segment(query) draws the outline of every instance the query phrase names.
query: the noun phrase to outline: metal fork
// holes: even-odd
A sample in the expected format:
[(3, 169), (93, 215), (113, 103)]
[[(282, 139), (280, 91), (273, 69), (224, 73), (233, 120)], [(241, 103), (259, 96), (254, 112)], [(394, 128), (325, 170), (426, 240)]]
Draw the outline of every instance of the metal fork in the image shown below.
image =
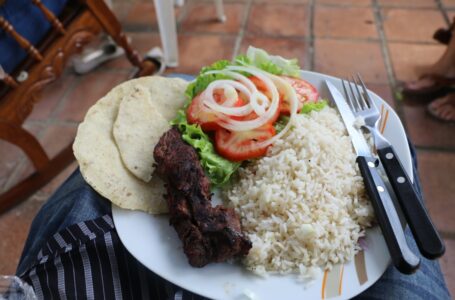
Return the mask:
[(421, 197), (412, 184), (399, 159), (393, 147), (390, 143), (382, 134), (379, 129), (380, 114), (365, 85), (358, 73), (356, 79), (353, 75), (351, 81), (342, 80), (343, 88), (348, 103), (355, 116), (363, 119), (365, 128), (372, 134), (378, 155), (386, 172), (388, 178), (397, 197), (400, 206), (410, 227), (420, 251), (422, 255), (429, 259), (434, 259), (443, 255), (445, 251), (445, 247), (443, 242), (435, 228), (424, 206)]

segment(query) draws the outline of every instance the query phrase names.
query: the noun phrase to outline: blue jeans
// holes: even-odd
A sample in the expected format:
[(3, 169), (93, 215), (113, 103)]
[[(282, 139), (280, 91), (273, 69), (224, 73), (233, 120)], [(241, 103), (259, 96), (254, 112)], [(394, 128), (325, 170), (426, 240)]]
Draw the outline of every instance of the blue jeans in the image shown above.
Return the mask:
[[(77, 169), (43, 206), (33, 221), (16, 274), (23, 273), (36, 257), (38, 252), (48, 239), (56, 233), (70, 225), (95, 218), (111, 212), (111, 203), (99, 195), (84, 181), (79, 171)], [(421, 267), (414, 275), (404, 275), (398, 272), (393, 266), (389, 267), (379, 281), (363, 293), (356, 297), (356, 299), (451, 299), (447, 288), (438, 261), (431, 261), (421, 257)], [(406, 235), (409, 246), (414, 253), (419, 253), (418, 249), (408, 228)], [(412, 147), (413, 162), (415, 175), (417, 168), (414, 150)], [(419, 192), (421, 191), (420, 183), (416, 175), (415, 185)]]

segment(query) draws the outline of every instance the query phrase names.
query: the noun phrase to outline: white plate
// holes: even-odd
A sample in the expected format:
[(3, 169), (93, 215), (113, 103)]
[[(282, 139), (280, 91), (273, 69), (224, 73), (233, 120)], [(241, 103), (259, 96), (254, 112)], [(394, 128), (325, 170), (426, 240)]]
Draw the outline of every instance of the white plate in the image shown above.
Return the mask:
[[(167, 216), (153, 216), (142, 212), (125, 210), (119, 208), (113, 205), (112, 209), (113, 217), (117, 231), (121, 240), (130, 253), (144, 265), (155, 273), (173, 283), (186, 289), (209, 298), (220, 299), (245, 299), (244, 291), (250, 291), (259, 299), (347, 299), (359, 294), (377, 281), (389, 265), (391, 260), (382, 235), (378, 227), (373, 228), (367, 231), (366, 240), (366, 250), (357, 255), (354, 260), (344, 265), (337, 265), (329, 272), (323, 272), (313, 283), (306, 287), (293, 275), (279, 276), (270, 276), (266, 278), (260, 278), (246, 271), (241, 265), (224, 263), (212, 264), (200, 269), (191, 267), (188, 263), (181, 247), (181, 243), (174, 230), (169, 224)], [(404, 129), (397, 115), (389, 105), (376, 94), (372, 93), (374, 100), (383, 113), (386, 124), (380, 123), (384, 128), (384, 134), (393, 145), (412, 181), (412, 164), (410, 151)], [(312, 72), (302, 71), (302, 77), (314, 85), (319, 91), (322, 98), (330, 99), (324, 81), (328, 79), (341, 90), (341, 81), (337, 78)]]

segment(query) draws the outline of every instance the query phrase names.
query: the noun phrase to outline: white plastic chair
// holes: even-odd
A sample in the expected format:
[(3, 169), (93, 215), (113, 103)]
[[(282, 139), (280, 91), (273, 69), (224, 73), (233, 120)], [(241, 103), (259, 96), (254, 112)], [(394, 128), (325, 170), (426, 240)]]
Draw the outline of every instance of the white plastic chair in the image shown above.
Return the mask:
[[(174, 4), (178, 6), (184, 5), (184, 0), (176, 0), (172, 1), (166, 0), (154, 0), (155, 8), (157, 15), (160, 36), (163, 48), (165, 65), (169, 67), (177, 67), (179, 63), (177, 32), (174, 10)], [(215, 3), (217, 19), (221, 22), (225, 22), (226, 18), (224, 12), (222, 0), (214, 0)]]

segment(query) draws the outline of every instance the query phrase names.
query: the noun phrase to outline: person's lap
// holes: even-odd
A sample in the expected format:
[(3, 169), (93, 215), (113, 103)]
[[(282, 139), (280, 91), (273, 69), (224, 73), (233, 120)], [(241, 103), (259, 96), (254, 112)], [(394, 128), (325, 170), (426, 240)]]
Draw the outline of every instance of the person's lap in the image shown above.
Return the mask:
[[(96, 218), (111, 212), (110, 202), (103, 198), (88, 185), (77, 169), (68, 179), (44, 205), (34, 220), (17, 270), (17, 274), (24, 272), (46, 242), (51, 236), (70, 225)], [(421, 258), (422, 262), (418, 271), (412, 275), (404, 275), (398, 272), (393, 266), (389, 267), (379, 281), (356, 298), (359, 299), (451, 299), (448, 291), (438, 262)], [(406, 235), (410, 247), (415, 253), (419, 253), (416, 245), (408, 228)], [(420, 192), (420, 184), (416, 179), (416, 187)]]
[(86, 183), (78, 169), (65, 181), (43, 206), (33, 220), (22, 254), (16, 273), (21, 275), (34, 260), (40, 250), (51, 237), (56, 233), (71, 225), (88, 220), (97, 218), (111, 212), (111, 203), (96, 192)]

